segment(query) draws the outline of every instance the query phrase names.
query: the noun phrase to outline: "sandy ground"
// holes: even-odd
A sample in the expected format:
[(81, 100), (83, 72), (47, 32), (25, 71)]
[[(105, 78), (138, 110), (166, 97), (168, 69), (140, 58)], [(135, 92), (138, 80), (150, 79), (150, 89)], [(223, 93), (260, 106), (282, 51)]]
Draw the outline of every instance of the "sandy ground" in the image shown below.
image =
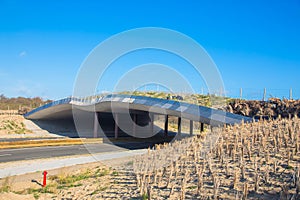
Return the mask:
[(42, 129), (31, 121), (26, 119), (21, 115), (11, 115), (4, 114), (0, 115), (0, 138), (24, 138), (45, 137), (60, 137), (59, 135), (50, 133), (47, 131)]
[[(7, 135), (12, 134), (18, 131), (20, 131), (20, 134), (28, 134), (32, 132), (28, 130), (27, 130), (24, 123), (24, 117), (20, 115), (0, 115), (0, 135)], [(23, 131), (20, 130), (24, 129), (23, 130)]]
[[(124, 157), (124, 158), (92, 163), (88, 164), (78, 165), (48, 171), (48, 185), (55, 185), (55, 187), (49, 187), (50, 193), (44, 193), (32, 192), (35, 190), (39, 190), (43, 187), (39, 186), (42, 182), (42, 172), (37, 172), (19, 176), (15, 176), (0, 180), (0, 187), (8, 185), (10, 190), (0, 193), (0, 200), (15, 199), (13, 200), (56, 199), (118, 199), (118, 195), (122, 192), (122, 194), (126, 194), (128, 198), (133, 195), (131, 193), (131, 186), (126, 189), (126, 185), (122, 184), (122, 182), (128, 180), (128, 174), (126, 174), (126, 168), (132, 167), (133, 157)], [(63, 184), (61, 185), (54, 180), (57, 177), (65, 177), (75, 175), (79, 175), (88, 172), (91, 174), (99, 174), (96, 176), (74, 182), (74, 186), (69, 187), (69, 186), (64, 187)], [(104, 194), (103, 191), (107, 191)]]

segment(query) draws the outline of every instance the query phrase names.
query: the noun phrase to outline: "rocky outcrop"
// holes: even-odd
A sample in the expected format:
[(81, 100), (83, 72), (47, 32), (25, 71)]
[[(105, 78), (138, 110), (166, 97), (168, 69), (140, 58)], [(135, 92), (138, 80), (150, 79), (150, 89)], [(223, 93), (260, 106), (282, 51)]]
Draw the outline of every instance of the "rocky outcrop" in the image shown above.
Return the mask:
[(296, 115), (300, 118), (300, 100), (291, 100), (283, 99), (283, 100), (276, 98), (271, 98), (267, 101), (246, 100), (242, 100), (236, 99), (232, 101), (226, 106), (225, 111), (233, 113), (251, 117), (257, 117), (276, 118), (280, 116), (284, 118), (288, 118), (290, 116), (292, 117)]

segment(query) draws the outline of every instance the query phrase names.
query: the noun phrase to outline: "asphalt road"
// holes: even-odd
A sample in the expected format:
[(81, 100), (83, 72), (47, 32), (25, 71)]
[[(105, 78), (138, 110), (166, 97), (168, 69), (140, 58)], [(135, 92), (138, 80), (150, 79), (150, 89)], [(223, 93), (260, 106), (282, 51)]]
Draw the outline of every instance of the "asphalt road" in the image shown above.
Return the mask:
[(143, 143), (134, 142), (130, 143), (119, 143), (116, 145), (106, 143), (96, 144), (75, 145), (67, 146), (62, 146), (40, 147), (26, 148), (12, 149), (8, 149), (0, 150), (0, 163), (13, 161), (30, 160), (44, 158), (50, 158), (64, 156), (70, 156), (87, 154), (96, 153), (113, 152), (125, 150), (130, 149), (139, 149), (146, 148), (153, 145), (152, 143)]

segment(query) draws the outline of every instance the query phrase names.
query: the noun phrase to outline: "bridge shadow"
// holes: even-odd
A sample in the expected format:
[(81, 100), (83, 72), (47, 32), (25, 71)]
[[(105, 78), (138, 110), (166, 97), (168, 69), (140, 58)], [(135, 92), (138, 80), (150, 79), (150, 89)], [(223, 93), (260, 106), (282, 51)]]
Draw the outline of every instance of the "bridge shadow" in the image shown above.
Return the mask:
[(47, 133), (47, 132), (51, 134), (57, 135), (57, 137), (62, 137), (60, 136), (74, 138), (78, 138), (80, 137), (76, 129), (73, 119), (54, 119), (52, 120), (30, 120), (33, 122), (34, 126), (33, 128), (30, 128), (32, 132), (37, 134), (42, 133)]
[[(132, 150), (136, 149), (151, 148), (157, 144), (162, 144), (173, 140), (177, 133), (169, 131), (168, 136), (164, 136), (164, 130), (157, 126), (154, 126), (154, 129), (157, 133), (151, 137), (147, 138), (140, 138), (129, 135), (120, 129), (118, 131), (118, 139), (115, 139), (114, 126), (114, 121), (102, 120), (102, 124), (100, 122), (101, 130), (98, 131), (97, 138), (103, 138), (105, 143)], [(37, 133), (45, 131), (49, 132), (52, 136), (74, 138), (92, 138), (94, 137), (92, 128), (88, 128), (79, 133), (76, 128), (73, 119), (58, 119), (60, 120), (54, 119), (56, 120), (31, 120), (35, 124)]]
[(157, 144), (162, 144), (171, 142), (174, 138), (175, 138), (176, 134), (175, 132), (169, 132), (168, 136), (166, 136), (164, 135), (164, 131), (162, 130), (155, 135), (149, 138), (135, 138), (131, 136), (126, 136), (116, 139), (112, 137), (106, 138), (103, 143), (112, 144), (119, 147), (128, 149), (132, 150), (148, 148), (152, 148), (153, 147)]

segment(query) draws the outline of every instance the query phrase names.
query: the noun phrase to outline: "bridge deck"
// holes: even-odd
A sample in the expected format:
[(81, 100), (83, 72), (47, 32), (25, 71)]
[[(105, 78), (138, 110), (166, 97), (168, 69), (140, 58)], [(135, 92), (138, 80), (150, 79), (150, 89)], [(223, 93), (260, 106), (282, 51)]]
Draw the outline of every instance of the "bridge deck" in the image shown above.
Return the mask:
[(141, 96), (125, 95), (109, 95), (90, 99), (89, 100), (71, 97), (52, 102), (37, 108), (25, 114), (24, 116), (29, 119), (46, 119), (72, 117), (72, 108), (93, 112), (114, 112), (116, 107), (120, 110), (129, 110), (144, 111), (159, 114), (176, 116), (195, 121), (197, 121), (214, 126), (225, 124), (232, 124), (241, 123), (242, 121), (249, 122), (253, 120), (251, 118), (226, 112), (219, 110), (207, 107), (171, 100)]

